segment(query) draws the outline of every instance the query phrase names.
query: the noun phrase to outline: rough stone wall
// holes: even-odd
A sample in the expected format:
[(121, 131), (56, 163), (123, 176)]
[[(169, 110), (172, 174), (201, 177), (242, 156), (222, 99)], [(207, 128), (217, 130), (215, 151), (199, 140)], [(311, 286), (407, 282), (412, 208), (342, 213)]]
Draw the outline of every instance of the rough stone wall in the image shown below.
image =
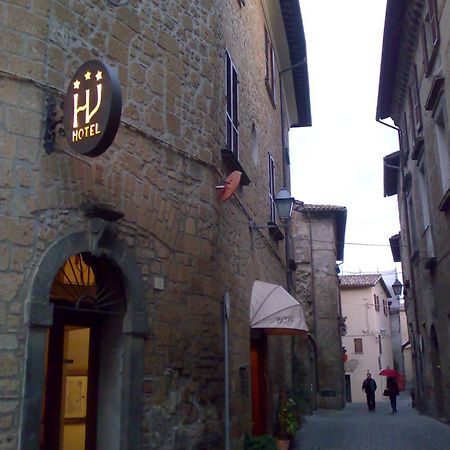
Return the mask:
[[(267, 231), (255, 232), (252, 243), (247, 221), (267, 222), (267, 151), (273, 152), (277, 165), (277, 188), (281, 187), (281, 145), (279, 111), (273, 108), (264, 85), (264, 17), (257, 2), (248, 2), (248, 8), (239, 8), (238, 2), (201, 0), (131, 1), (126, 7), (112, 8), (102, 1), (12, 0), (0, 3), (0, 40), (0, 273), (0, 382), (2, 394), (0, 413), (0, 448), (16, 449), (23, 374), (25, 329), (23, 309), (31, 279), (47, 246), (66, 234), (88, 227), (80, 207), (86, 204), (104, 203), (124, 213), (116, 236), (134, 252), (148, 287), (145, 300), (150, 318), (150, 330), (145, 351), (143, 447), (156, 449), (221, 448), (223, 436), (223, 402), (222, 297), (227, 289), (231, 295), (230, 341), (231, 350), (231, 395), (233, 448), (240, 448), (243, 434), (251, 430), (251, 395), (244, 395), (238, 367), (249, 365), (249, 335), (248, 314), (252, 282), (257, 279), (285, 285), (284, 246), (269, 238)], [(81, 63), (92, 58), (104, 59), (118, 71), (123, 97), (122, 123), (113, 145), (104, 155), (93, 159), (68, 155), (65, 140), (58, 134), (54, 153), (48, 156), (42, 148), (44, 110), (48, 92), (60, 100), (70, 77)], [(253, 184), (238, 191), (237, 199), (222, 203), (216, 199), (215, 186), (225, 173), (220, 161), (220, 149), (225, 147), (224, 49), (229, 48), (240, 77), (241, 161)], [(270, 376), (281, 384), (286, 382), (283, 365), (274, 367)], [(154, 276), (164, 276), (165, 288), (161, 292), (153, 289)], [(255, 124), (257, 145), (252, 145), (251, 126)]]
[[(310, 393), (311, 398), (317, 395), (319, 407), (334, 409), (342, 408), (345, 403), (344, 380), (340, 332), (338, 322), (340, 312), (339, 307), (337, 276), (335, 270), (336, 261), (335, 228), (335, 220), (332, 215), (318, 214), (296, 211), (293, 230), (293, 239), (295, 251), (295, 260), (297, 264), (296, 277), (296, 292), (304, 310), (310, 332), (315, 342), (317, 377), (314, 381), (316, 391)], [(314, 366), (310, 365), (299, 369), (304, 372), (315, 370)], [(308, 379), (316, 378), (310, 373)], [(297, 353), (302, 354), (300, 348)]]
[[(449, 230), (450, 226), (449, 205), (441, 211), (440, 206), (448, 190), (444, 192), (441, 180), (441, 171), (435, 123), (433, 119), (433, 111), (426, 111), (425, 106), (431, 92), (436, 76), (443, 76), (445, 80), (441, 99), (444, 103), (447, 137), (448, 137), (450, 110), (450, 91), (448, 87), (448, 75), (450, 68), (450, 34), (449, 30), (450, 18), (450, 4), (445, 1), (437, 1), (437, 13), (439, 21), (440, 41), (437, 56), (428, 76), (423, 62), (424, 49), (420, 34), (422, 30), (422, 18), (426, 2), (419, 2), (409, 5), (407, 11), (407, 21), (413, 16), (417, 19), (405, 28), (400, 57), (404, 74), (403, 79), (396, 82), (395, 91), (395, 120), (400, 127), (405, 128), (401, 120), (406, 115), (409, 134), (409, 152), (402, 154), (402, 169), (399, 187), (399, 205), (402, 240), (411, 239), (411, 233), (416, 233), (419, 253), (412, 259), (413, 245), (409, 241), (409, 252), (406, 248), (402, 253), (403, 279), (407, 281), (405, 298), (407, 306), (408, 321), (415, 327), (410, 335), (415, 358), (416, 388), (417, 407), (423, 412), (437, 416), (450, 417), (450, 367), (447, 356), (450, 350), (448, 335), (448, 294), (450, 283), (448, 275), (450, 268), (449, 249), (450, 245)], [(422, 134), (424, 144), (422, 154), (412, 160), (414, 145), (412, 115), (409, 99), (408, 87), (412, 81), (413, 64), (417, 69), (421, 113), (423, 124)], [(427, 208), (423, 203), (425, 198), (421, 195), (421, 167), (424, 172), (424, 189), (429, 211), (429, 228), (424, 219)], [(426, 267), (430, 254), (427, 248), (427, 238), (432, 240), (435, 259), (435, 266)], [(405, 173), (411, 174), (411, 185), (410, 194), (403, 191)], [(409, 221), (414, 216), (416, 231), (411, 230)], [(437, 348), (431, 335), (434, 326), (437, 337)], [(407, 196), (411, 196), (412, 208), (407, 204)], [(416, 6), (419, 13), (414, 16), (412, 11)], [(440, 369), (435, 369), (436, 365), (440, 365)]]

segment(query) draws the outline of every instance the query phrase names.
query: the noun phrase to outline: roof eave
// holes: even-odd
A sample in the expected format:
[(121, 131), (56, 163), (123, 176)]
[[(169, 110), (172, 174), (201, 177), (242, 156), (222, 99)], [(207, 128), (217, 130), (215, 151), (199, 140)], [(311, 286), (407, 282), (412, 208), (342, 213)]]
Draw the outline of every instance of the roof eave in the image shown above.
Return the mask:
[(392, 103), (399, 56), (402, 30), (406, 7), (406, 0), (387, 0), (383, 42), (379, 84), (376, 117), (378, 121), (392, 116)]
[(306, 62), (291, 70), (292, 73), (297, 109), (298, 122), (293, 124), (292, 127), (307, 127), (312, 125), (310, 101), (309, 83), (307, 61), (306, 44), (302, 19), (300, 8), (298, 0), (280, 0), (280, 7), (282, 12), (284, 25), (289, 48), (289, 53), (292, 66), (302, 61)]

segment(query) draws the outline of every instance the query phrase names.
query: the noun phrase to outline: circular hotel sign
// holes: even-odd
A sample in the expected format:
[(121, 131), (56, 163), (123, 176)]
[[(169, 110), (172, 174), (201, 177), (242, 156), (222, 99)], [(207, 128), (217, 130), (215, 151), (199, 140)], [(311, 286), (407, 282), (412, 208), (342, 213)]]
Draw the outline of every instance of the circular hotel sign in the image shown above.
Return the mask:
[(81, 154), (92, 157), (97, 156), (106, 151), (113, 141), (120, 123), (122, 104), (120, 85), (115, 72), (108, 66), (97, 60), (92, 60), (83, 64), (76, 72), (72, 78), (66, 93), (64, 105), (64, 126), (66, 138), (72, 150)]

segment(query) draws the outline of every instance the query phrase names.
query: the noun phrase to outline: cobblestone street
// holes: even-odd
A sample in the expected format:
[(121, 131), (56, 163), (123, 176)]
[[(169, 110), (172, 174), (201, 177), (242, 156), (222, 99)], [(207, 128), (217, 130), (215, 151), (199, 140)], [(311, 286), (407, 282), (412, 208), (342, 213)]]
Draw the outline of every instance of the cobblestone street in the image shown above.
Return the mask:
[(377, 402), (376, 412), (370, 414), (365, 403), (350, 403), (341, 411), (329, 411), (319, 410), (312, 416), (307, 416), (306, 420), (296, 438), (298, 450), (420, 450), (450, 450), (450, 427), (432, 418), (418, 414), (416, 410), (411, 407), (411, 401), (407, 393), (402, 393), (397, 404), (398, 414), (392, 415), (388, 399)]

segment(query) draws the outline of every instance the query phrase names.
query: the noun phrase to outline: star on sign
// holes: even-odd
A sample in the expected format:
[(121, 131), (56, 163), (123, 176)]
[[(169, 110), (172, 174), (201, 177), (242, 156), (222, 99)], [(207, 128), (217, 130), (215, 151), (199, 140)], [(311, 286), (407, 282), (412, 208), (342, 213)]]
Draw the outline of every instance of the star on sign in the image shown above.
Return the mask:
[(102, 78), (102, 73), (99, 69), (97, 73), (95, 76), (97, 81), (100, 81)]
[(87, 71), (85, 74), (85, 80), (90, 80), (91, 78), (91, 72)]
[(78, 80), (76, 80), (73, 84), (74, 89), (79, 89), (80, 85), (80, 81)]

